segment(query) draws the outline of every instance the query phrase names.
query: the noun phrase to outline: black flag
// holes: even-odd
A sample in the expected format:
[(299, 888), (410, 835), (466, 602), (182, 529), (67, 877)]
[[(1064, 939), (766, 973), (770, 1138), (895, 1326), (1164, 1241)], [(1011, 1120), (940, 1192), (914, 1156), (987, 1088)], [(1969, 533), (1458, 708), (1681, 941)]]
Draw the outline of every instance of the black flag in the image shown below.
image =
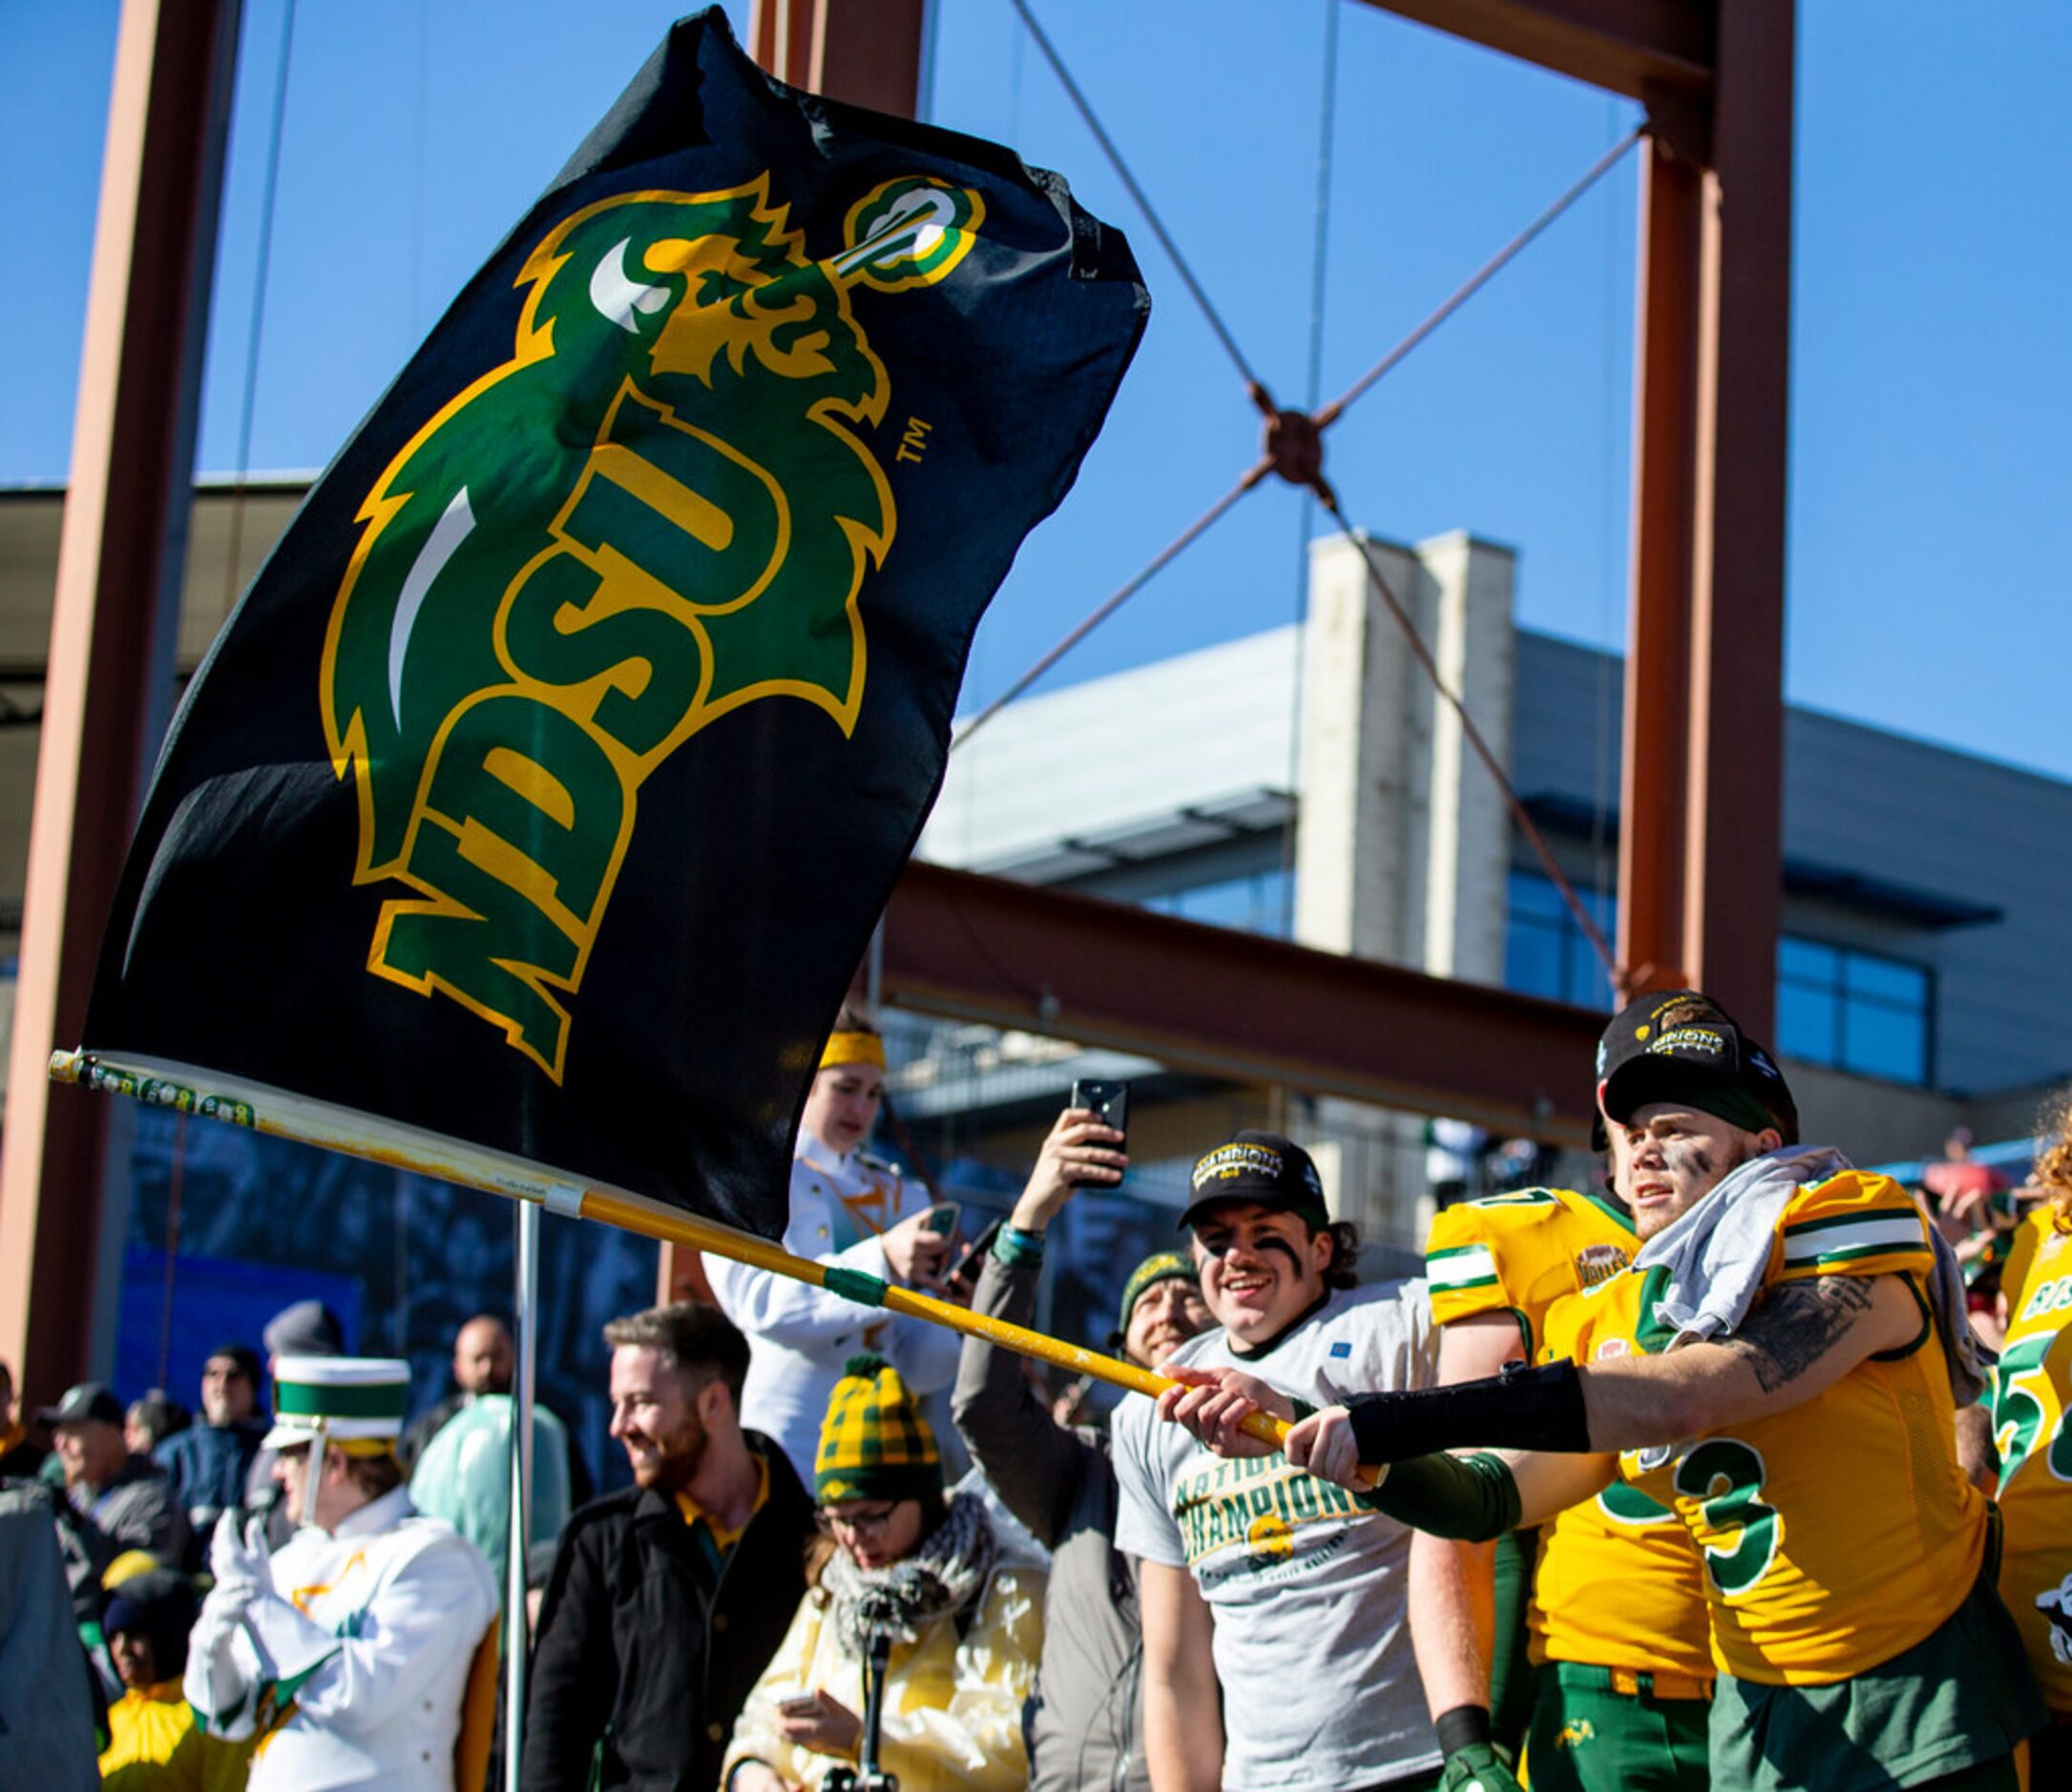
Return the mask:
[(1141, 336), (1148, 302), (1122, 238), (1078, 209), (1062, 182), (989, 143), (861, 111), (784, 87), (747, 61), (716, 9), (680, 23), (538, 203), (465, 290), (314, 489), (217, 641), (170, 731), (106, 935), (83, 1044), (88, 1052), (215, 1073), (455, 1137), (774, 1236), (784, 1227), (789, 1142), (818, 1046), (938, 787), (970, 637), (1024, 535), (1067, 491)]

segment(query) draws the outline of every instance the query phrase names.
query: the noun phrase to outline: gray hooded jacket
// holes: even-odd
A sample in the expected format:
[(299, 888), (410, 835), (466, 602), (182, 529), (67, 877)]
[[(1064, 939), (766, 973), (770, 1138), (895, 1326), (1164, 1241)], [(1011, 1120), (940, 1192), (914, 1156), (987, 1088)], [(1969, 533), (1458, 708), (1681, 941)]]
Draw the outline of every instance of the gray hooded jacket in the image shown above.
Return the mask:
[[(1025, 1378), (1019, 1356), (975, 1336), (965, 1339), (953, 1397), (954, 1422), (975, 1462), (1007, 1507), (1053, 1553), (1045, 1608), (1045, 1635), (1037, 1680), (1025, 1727), (1031, 1753), (1030, 1792), (1149, 1792), (1141, 1738), (1141, 1637), (1133, 1565), (1113, 1545), (1119, 1493), (1104, 1429), (1058, 1427)], [(1040, 1261), (1003, 1265), (988, 1254), (973, 1297), (973, 1311), (1027, 1325), (1034, 1314)]]

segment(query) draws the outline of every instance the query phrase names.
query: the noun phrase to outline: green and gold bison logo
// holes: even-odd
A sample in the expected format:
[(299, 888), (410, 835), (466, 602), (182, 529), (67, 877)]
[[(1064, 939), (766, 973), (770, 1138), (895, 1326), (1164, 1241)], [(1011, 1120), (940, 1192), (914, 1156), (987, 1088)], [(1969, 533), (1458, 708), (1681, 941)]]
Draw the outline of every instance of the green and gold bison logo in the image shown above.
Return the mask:
[(528, 256), (517, 283), (529, 289), (511, 359), (448, 401), (387, 467), (359, 510), (362, 533), (332, 610), (322, 670), (322, 713), (336, 773), (356, 780), (359, 822), (355, 881), (406, 886), (383, 906), (366, 965), (374, 975), (465, 1005), (559, 1081), (576, 993), (634, 832), (640, 784), (695, 733), (743, 704), (783, 695), (817, 704), (846, 735), (853, 731), (866, 681), (867, 639), (857, 597), (867, 568), (882, 564), (896, 532), (891, 489), (860, 430), (883, 421), (890, 381), (849, 310), (854, 284), (894, 293), (943, 280), (969, 250), (985, 215), (978, 194), (918, 176), (883, 182), (848, 212), (842, 253), (811, 260), (764, 177), (722, 193), (632, 192), (583, 207), (555, 225)]

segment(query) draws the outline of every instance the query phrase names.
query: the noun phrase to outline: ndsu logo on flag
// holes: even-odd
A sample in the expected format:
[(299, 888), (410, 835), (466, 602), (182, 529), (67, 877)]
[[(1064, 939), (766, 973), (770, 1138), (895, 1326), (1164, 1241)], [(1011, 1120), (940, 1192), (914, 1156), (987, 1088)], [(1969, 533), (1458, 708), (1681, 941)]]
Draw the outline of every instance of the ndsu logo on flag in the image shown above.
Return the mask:
[[(882, 563), (897, 530), (891, 487), (861, 427), (882, 422), (892, 384), (848, 303), (853, 282), (892, 294), (942, 281), (963, 260), (985, 215), (979, 193), (917, 175), (880, 183), (848, 212), (842, 253), (812, 261), (765, 173), (746, 185), (716, 194), (633, 193), (586, 204), (545, 234), (519, 275), (530, 290), (510, 361), (454, 396), (387, 469), (358, 513), (366, 525), (331, 616), (323, 667), (324, 719), (334, 767), (360, 786), (357, 882), (406, 884), (417, 894), (385, 901), (366, 964), (372, 974), (460, 1002), (560, 1081), (571, 1010), (638, 815), (638, 790), (650, 772), (711, 721), (757, 698), (790, 697), (819, 705), (846, 737), (853, 731), (868, 669), (868, 631), (856, 601), (867, 566)], [(580, 458), (553, 451), (569, 438), (590, 444)]]
[(682, 22), (452, 304), (312, 490), (211, 650), (169, 732), (110, 921), (81, 1045), (107, 1065), (264, 1107), (281, 1091), (669, 1201), (773, 1237), (783, 1230), (792, 1136), (820, 1045), (937, 791), (971, 636), (1024, 536), (1068, 491), (1140, 338), (1149, 303), (1124, 241), (1076, 205), (1063, 182), (994, 144), (798, 93), (753, 66), (712, 10)]

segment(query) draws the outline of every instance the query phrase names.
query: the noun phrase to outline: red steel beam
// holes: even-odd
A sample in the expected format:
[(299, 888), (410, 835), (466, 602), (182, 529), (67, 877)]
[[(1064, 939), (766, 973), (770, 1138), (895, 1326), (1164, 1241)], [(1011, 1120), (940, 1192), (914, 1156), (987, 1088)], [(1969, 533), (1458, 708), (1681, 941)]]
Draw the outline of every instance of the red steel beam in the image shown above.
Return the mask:
[(782, 79), (818, 94), (908, 118), (915, 115), (927, 0), (755, 0), (750, 18), (749, 50), (758, 63)]
[(1706, 290), (1701, 354), (1709, 358), (1711, 429), (1692, 607), (1685, 886), (1685, 931), (1697, 982), (1726, 1002), (1746, 1027), (1772, 1037), (1781, 885), (1784, 591), (1787, 489), (1794, 0), (1737, 0), (1723, 9), (1703, 231)]
[(107, 1103), (47, 1080), (51, 1050), (78, 1042), (99, 944), (171, 690), (171, 639), (180, 562), (173, 531), (184, 530), (222, 158), (240, 15), (239, 0), (125, 0), (118, 33), (41, 728), (0, 1174), (0, 1354), (38, 1399), (84, 1377), (90, 1363), (104, 1181)]
[(1368, 0), (1377, 8), (1629, 97), (1647, 99), (1664, 92), (1699, 95), (1710, 90), (1714, 73), (1715, 9), (1709, 0)]
[(1636, 347), (1632, 534), (1622, 781), (1617, 953), (1625, 991), (1684, 986), (1694, 979), (1695, 952), (1685, 947), (1684, 900), (1690, 615), (1696, 564), (1696, 513), (1702, 496), (1700, 426), (1705, 389), (1700, 367), (1701, 228), (1706, 172), (1651, 140), (1642, 173)]
[(1125, 905), (915, 862), (905, 872), (885, 915), (881, 999), (901, 1008), (1143, 1054), (1174, 1069), (1246, 1083), (1282, 1085), (1409, 1111), (1464, 1117), (1505, 1136), (1521, 1135), (1583, 1146), (1589, 1134), (1593, 1055), (1603, 1017), (1587, 1011), (1166, 916)]

